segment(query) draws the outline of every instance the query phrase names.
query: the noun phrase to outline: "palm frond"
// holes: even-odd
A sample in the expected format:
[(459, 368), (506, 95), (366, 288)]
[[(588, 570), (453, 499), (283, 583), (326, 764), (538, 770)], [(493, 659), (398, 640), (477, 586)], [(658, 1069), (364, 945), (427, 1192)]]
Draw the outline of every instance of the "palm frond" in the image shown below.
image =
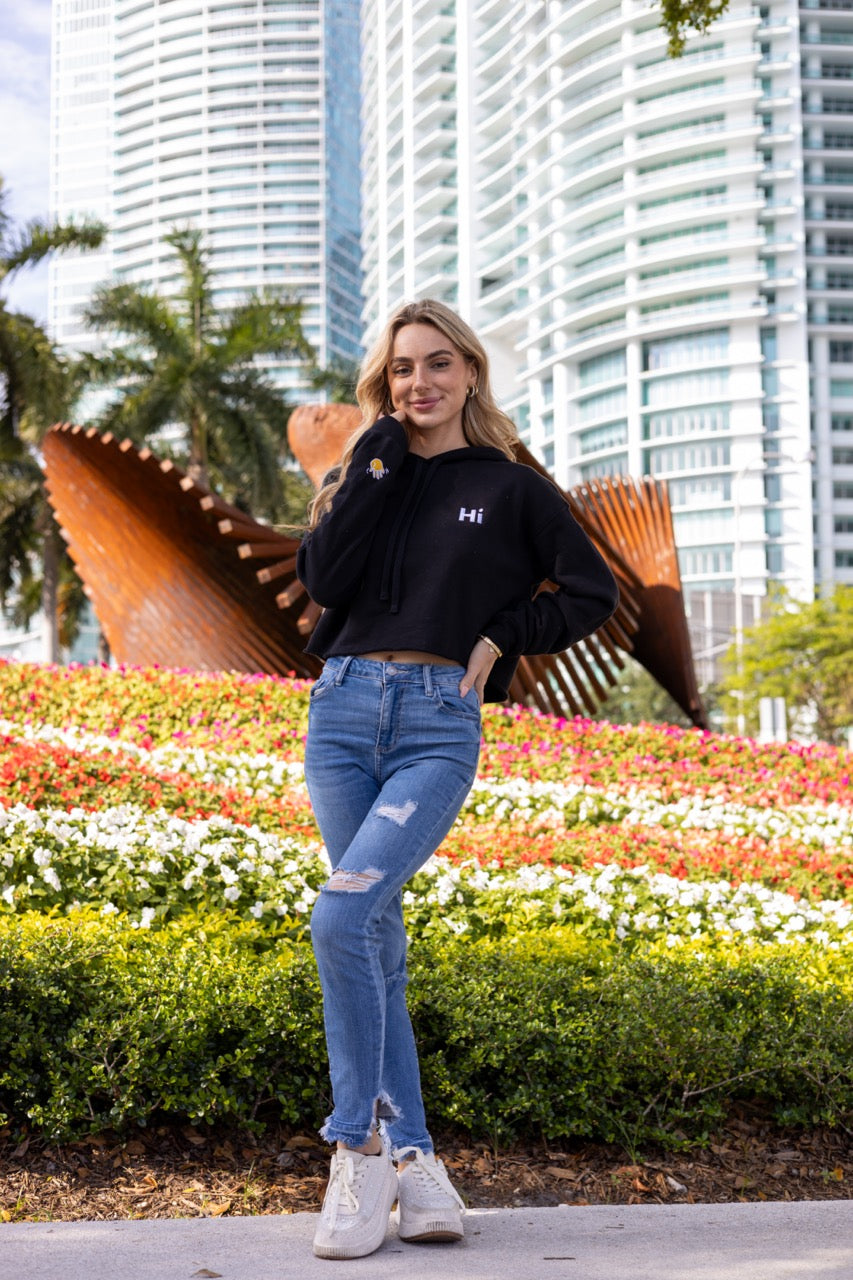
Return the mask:
[(151, 376), (151, 362), (143, 356), (119, 347), (103, 354), (86, 353), (80, 358), (75, 367), (75, 376), (82, 385), (126, 384), (131, 386)]
[(212, 399), (207, 420), (208, 440), (208, 459), (211, 475), (221, 483), (223, 491), (236, 504), (250, 509), (258, 516), (272, 517), (282, 501), (278, 439), (261, 419), (254, 401), (243, 402), (222, 396)]
[(98, 288), (83, 315), (86, 326), (94, 330), (110, 330), (159, 355), (179, 356), (187, 351), (187, 338), (179, 319), (168, 300), (133, 284), (125, 283), (117, 285), (106, 285)]
[(173, 367), (163, 366), (149, 380), (107, 406), (98, 420), (99, 427), (118, 436), (126, 436), (138, 444), (148, 443), (153, 435), (169, 423), (182, 421), (180, 379)]
[(100, 247), (106, 235), (106, 228), (102, 223), (92, 220), (60, 222), (49, 222), (39, 219), (34, 219), (6, 234), (0, 265), (0, 276), (10, 276), (22, 268), (35, 265), (53, 252), (67, 250), (91, 250)]
[(284, 392), (266, 379), (259, 370), (252, 368), (222, 380), (218, 392), (223, 401), (248, 413), (257, 421), (259, 430), (264, 431), (273, 442), (278, 460), (289, 456), (289, 447), (287, 441), (287, 424), (292, 408)]
[(178, 253), (184, 280), (181, 296), (185, 306), (182, 322), (189, 332), (195, 357), (200, 357), (215, 326), (216, 315), (212, 300), (211, 274), (200, 231), (193, 227), (180, 228), (176, 227), (164, 238)]
[(25, 434), (32, 440), (38, 440), (47, 428), (66, 412), (70, 393), (68, 366), (41, 326), (25, 314), (8, 310), (0, 302), (0, 436), (12, 437)]
[(239, 365), (263, 356), (297, 356), (306, 360), (314, 359), (314, 349), (304, 336), (302, 329), (303, 303), (286, 297), (251, 295), (245, 302), (233, 308), (223, 323), (221, 337), (222, 361), (229, 366)]

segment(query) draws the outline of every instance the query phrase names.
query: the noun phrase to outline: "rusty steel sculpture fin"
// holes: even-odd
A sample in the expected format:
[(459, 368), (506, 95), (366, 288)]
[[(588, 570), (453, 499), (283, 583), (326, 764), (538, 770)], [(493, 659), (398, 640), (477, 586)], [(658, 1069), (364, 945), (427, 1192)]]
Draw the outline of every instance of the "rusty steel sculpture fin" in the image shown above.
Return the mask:
[[(116, 660), (134, 664), (317, 675), (321, 663), (304, 652), (304, 642), (322, 612), (295, 577), (297, 540), (259, 522), (198, 484), (171, 462), (161, 463), (149, 449), (70, 424), (57, 424), (43, 441), (48, 493), (72, 555)], [(510, 692), (513, 698), (550, 714), (593, 716), (619, 678), (626, 652), (632, 654), (670, 694), (696, 725), (705, 726), (705, 715), (695, 678), (666, 487), (650, 478), (613, 477), (585, 483), (563, 494), (574, 514), (613, 570), (620, 588), (620, 607), (603, 627), (562, 654), (521, 658)], [(303, 405), (292, 411), (287, 429), (292, 450), (317, 487), (337, 462), (347, 438), (360, 424), (359, 410), (350, 405)], [(517, 460), (548, 475), (522, 444)]]

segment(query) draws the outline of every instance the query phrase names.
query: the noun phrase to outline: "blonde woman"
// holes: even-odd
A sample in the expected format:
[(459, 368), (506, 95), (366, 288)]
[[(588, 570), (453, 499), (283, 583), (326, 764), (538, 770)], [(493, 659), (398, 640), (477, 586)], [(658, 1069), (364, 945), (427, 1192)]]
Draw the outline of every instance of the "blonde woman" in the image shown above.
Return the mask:
[[(422, 1103), (416, 1047), (406, 1005), (406, 936), (402, 913), (402, 888), (447, 835), (474, 780), (479, 752), (481, 703), (504, 700), (520, 654), (559, 652), (602, 625), (617, 605), (617, 588), (608, 567), (574, 520), (561, 493), (540, 474), (514, 461), (515, 428), (493, 399), (486, 353), (470, 327), (438, 301), (424, 300), (399, 307), (364, 362), (357, 392), (364, 423), (345, 449), (340, 468), (318, 492), (298, 558), (297, 575), (324, 611), (307, 648), (326, 662), (311, 692), (305, 778), (333, 870), (315, 905), (310, 928), (322, 986), (334, 1108), (321, 1133), (336, 1146), (313, 1249), (321, 1258), (361, 1257), (376, 1250), (386, 1235), (391, 1207), (398, 1200), (399, 1236), (408, 1241), (461, 1240), (463, 1206), (433, 1148)], [(535, 593), (545, 578), (557, 589)]]

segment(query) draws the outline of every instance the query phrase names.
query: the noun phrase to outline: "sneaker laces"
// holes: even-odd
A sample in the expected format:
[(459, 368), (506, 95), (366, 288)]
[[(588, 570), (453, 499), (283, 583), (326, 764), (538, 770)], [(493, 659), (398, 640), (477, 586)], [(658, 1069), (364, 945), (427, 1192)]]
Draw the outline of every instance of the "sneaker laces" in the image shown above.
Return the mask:
[(335, 1227), (338, 1214), (341, 1210), (348, 1216), (356, 1214), (359, 1208), (359, 1202), (354, 1183), (362, 1181), (358, 1176), (352, 1157), (336, 1154), (333, 1158), (330, 1181), (323, 1210), (328, 1213), (331, 1229)]
[(442, 1161), (434, 1157), (430, 1161), (421, 1149), (413, 1146), (408, 1146), (394, 1150), (393, 1155), (399, 1166), (409, 1155), (413, 1155), (415, 1159), (406, 1162), (405, 1172), (401, 1172), (402, 1177), (414, 1179), (419, 1189), (429, 1194), (438, 1190), (451, 1199), (464, 1214), (465, 1210), (464, 1203), (452, 1184)]

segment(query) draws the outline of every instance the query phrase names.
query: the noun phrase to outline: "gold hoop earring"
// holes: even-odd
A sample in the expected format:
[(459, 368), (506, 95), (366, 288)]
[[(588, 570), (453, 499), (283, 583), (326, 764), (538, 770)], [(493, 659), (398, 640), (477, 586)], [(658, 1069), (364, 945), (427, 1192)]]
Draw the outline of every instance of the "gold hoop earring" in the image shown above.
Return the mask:
[(473, 384), (468, 387), (466, 395), (469, 400), (478, 394), (478, 386), (475, 384)]

